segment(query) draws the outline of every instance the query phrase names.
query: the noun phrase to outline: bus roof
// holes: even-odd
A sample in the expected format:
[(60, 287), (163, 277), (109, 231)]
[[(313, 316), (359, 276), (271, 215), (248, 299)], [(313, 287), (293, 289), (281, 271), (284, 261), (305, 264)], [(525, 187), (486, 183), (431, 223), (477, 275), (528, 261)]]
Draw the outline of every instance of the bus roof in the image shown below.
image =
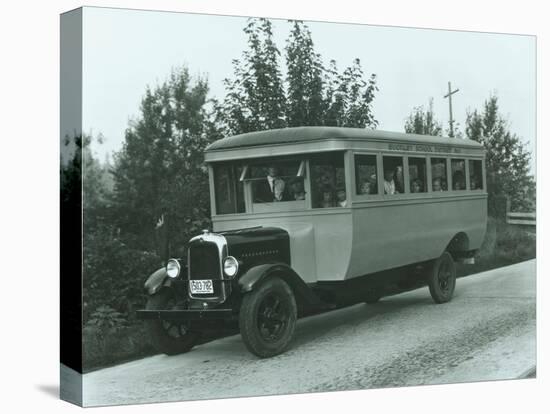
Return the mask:
[(312, 127), (295, 127), (252, 132), (228, 137), (214, 142), (206, 148), (206, 152), (213, 151), (274, 145), (304, 143), (330, 140), (343, 141), (368, 141), (373, 140), (391, 142), (437, 144), (476, 148), (482, 149), (482, 145), (476, 141), (465, 139), (433, 136), (403, 133), (369, 129), (355, 128), (310, 126)]

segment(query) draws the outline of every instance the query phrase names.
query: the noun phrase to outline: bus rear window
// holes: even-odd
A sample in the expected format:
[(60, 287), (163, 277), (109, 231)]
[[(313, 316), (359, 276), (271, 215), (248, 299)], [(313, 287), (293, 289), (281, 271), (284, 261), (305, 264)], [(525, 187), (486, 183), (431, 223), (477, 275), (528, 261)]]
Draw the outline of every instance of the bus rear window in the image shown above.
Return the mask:
[(470, 190), (479, 190), (483, 189), (482, 168), (482, 160), (469, 160)]

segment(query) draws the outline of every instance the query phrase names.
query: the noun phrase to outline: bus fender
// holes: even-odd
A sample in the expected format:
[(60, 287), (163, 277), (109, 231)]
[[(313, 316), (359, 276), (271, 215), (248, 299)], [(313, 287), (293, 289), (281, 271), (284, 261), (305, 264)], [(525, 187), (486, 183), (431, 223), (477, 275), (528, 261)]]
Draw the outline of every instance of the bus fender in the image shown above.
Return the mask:
[(251, 292), (265, 280), (270, 277), (278, 277), (285, 281), (292, 289), (298, 301), (310, 305), (320, 305), (321, 301), (319, 298), (293, 269), (284, 263), (276, 263), (272, 264), (263, 264), (255, 266), (249, 269), (239, 278), (238, 283), (241, 293)]
[(153, 295), (159, 291), (161, 287), (170, 285), (170, 278), (168, 278), (165, 267), (162, 267), (150, 275), (146, 281), (144, 285), (145, 290), (149, 295)]

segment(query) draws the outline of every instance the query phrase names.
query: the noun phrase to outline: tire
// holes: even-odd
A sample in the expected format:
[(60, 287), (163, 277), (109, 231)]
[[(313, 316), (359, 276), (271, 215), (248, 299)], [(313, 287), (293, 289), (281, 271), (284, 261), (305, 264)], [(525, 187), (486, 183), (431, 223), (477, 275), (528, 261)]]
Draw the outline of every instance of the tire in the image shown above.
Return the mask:
[[(199, 334), (195, 332), (189, 332), (187, 324), (174, 321), (157, 320), (147, 320), (146, 325), (149, 335), (151, 343), (158, 352), (168, 355), (174, 355), (188, 352), (196, 343), (199, 338)], [(176, 300), (173, 290), (165, 288), (161, 290), (157, 293), (149, 297), (146, 307), (147, 310), (166, 310), (173, 309), (176, 304)]]
[(261, 358), (272, 357), (285, 351), (290, 343), (295, 329), (297, 314), (297, 306), (293, 292), (286, 282), (279, 278), (275, 277), (268, 279), (257, 288), (243, 296), (239, 317), (239, 326), (242, 338), (248, 350), (253, 354)]
[(444, 252), (439, 258), (435, 260), (428, 276), (428, 284), (430, 293), (435, 303), (442, 304), (440, 303), (445, 303), (451, 300), (453, 295), (456, 283), (456, 267), (453, 259), (449, 252)]

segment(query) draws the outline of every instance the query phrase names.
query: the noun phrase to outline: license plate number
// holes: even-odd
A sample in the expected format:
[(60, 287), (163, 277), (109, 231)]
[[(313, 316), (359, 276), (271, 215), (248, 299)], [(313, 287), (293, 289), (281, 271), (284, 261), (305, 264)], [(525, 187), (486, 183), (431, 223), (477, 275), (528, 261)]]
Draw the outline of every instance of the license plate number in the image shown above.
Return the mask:
[(192, 294), (203, 294), (214, 293), (212, 280), (190, 280), (190, 289)]

